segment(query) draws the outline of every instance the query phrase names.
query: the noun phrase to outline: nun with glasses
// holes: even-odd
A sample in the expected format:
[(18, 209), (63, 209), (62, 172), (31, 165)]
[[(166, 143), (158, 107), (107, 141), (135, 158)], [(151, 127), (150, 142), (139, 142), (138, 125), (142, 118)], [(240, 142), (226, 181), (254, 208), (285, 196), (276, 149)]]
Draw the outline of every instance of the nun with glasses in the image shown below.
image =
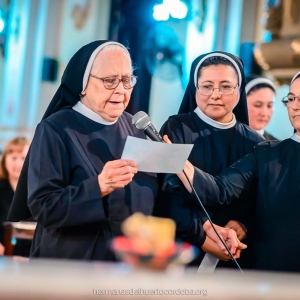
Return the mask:
[[(299, 194), (300, 186), (299, 180), (300, 174), (300, 71), (292, 79), (288, 95), (281, 100), (287, 108), (290, 121), (295, 130), (291, 138), (281, 141), (268, 141), (259, 144), (247, 155), (215, 177), (192, 165), (187, 161), (185, 171), (194, 184), (197, 193), (207, 206), (221, 206), (236, 200), (242, 203), (244, 199), (244, 195), (255, 189), (255, 196), (252, 200), (256, 203), (256, 225), (254, 237), (254, 268), (260, 270), (277, 271), (300, 272), (300, 220), (299, 216), (300, 204)], [(186, 179), (183, 174), (178, 174), (180, 178), (188, 190), (193, 201), (197, 203)]]
[(106, 41), (96, 41), (82, 47), (71, 59), (66, 68), (59, 88), (51, 101), (42, 121), (38, 124), (8, 217), (12, 221), (23, 220), (31, 216), (37, 223), (30, 257), (62, 258), (97, 260), (114, 260), (114, 255), (108, 250), (107, 242), (113, 237), (121, 234), (120, 225), (129, 216), (135, 212), (140, 212), (146, 215), (151, 215), (157, 191), (157, 181), (156, 174), (138, 172), (136, 162), (120, 159), (127, 135), (145, 139), (144, 133), (133, 127), (131, 123), (132, 116), (124, 111), (129, 102), (132, 90), (138, 79), (132, 73), (133, 71), (129, 52), (122, 44)]
[[(24, 165), (8, 217), (9, 221), (19, 221), (32, 217), (37, 223), (31, 250), (31, 257), (82, 259), (89, 260), (115, 260), (114, 254), (109, 250), (109, 243), (113, 237), (121, 235), (121, 223), (136, 211), (151, 216), (158, 187), (156, 174), (139, 172), (134, 161), (120, 159), (128, 135), (145, 139), (144, 133), (132, 126), (132, 116), (125, 111), (137, 78), (133, 75), (132, 62), (128, 51), (122, 44), (106, 41), (96, 41), (86, 45), (77, 51), (68, 64), (63, 75), (60, 86), (49, 105), (43, 119), (37, 127), (31, 146)], [(232, 251), (241, 246), (234, 231), (230, 229), (220, 229), (223, 238), (232, 240)], [(217, 239), (215, 234), (210, 228), (211, 237)]]
[(261, 78), (254, 78), (248, 82), (245, 88), (246, 89), (247, 99), (249, 118), (249, 126), (260, 134), (264, 136), (266, 140), (277, 140), (272, 135), (265, 131), (265, 127), (267, 126), (271, 119), (273, 112), (273, 106), (275, 98), (275, 91), (276, 89), (273, 82), (269, 79), (260, 77)]
[[(264, 137), (248, 127), (248, 116), (243, 65), (239, 58), (231, 54), (220, 51), (202, 55), (196, 58), (191, 66), (190, 79), (181, 104), (178, 115), (171, 116), (165, 123), (161, 129), (161, 134), (168, 136), (172, 143), (193, 144), (194, 146), (189, 157), (189, 162), (196, 167), (201, 169), (210, 174), (215, 175), (219, 173), (251, 151), (256, 144), (264, 141)], [(154, 213), (159, 216), (169, 217), (175, 220), (177, 225), (177, 238), (191, 243), (198, 247), (202, 254), (195, 263), (199, 264), (206, 251), (222, 260), (228, 260), (229, 257), (220, 252), (216, 244), (208, 237), (202, 234), (202, 225), (204, 229), (209, 223), (203, 213), (200, 204), (196, 202), (177, 176), (169, 174), (159, 177), (160, 191), (155, 204)], [(251, 228), (253, 224), (254, 207), (252, 199), (254, 195), (251, 190), (247, 195), (243, 195), (243, 202), (233, 204), (228, 207), (221, 207), (208, 210), (213, 222), (220, 226), (225, 226), (236, 230), (239, 239), (245, 238), (247, 233), (251, 235)], [(249, 264), (247, 259), (244, 264)], [(224, 264), (228, 266), (232, 264), (228, 263)]]

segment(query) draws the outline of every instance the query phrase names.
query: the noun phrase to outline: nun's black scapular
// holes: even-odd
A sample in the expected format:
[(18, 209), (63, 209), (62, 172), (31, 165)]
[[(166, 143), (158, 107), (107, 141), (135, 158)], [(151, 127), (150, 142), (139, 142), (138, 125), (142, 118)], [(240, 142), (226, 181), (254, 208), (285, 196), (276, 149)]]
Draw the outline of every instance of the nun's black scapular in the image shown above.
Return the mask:
[(157, 182), (156, 175), (140, 172), (134, 176), (133, 181), (122, 189), (118, 189), (101, 199), (98, 177), (107, 161), (120, 159), (127, 136), (146, 138), (143, 133), (132, 126), (131, 122), (132, 116), (125, 112), (115, 121), (109, 124), (97, 122), (98, 115), (91, 111), (80, 102), (80, 93), (85, 89), (94, 59), (101, 49), (107, 45), (117, 44), (121, 47), (125, 47), (118, 43), (105, 41), (96, 41), (81, 48), (72, 58), (66, 68), (59, 88), (51, 102), (42, 121), (37, 127), (26, 163), (23, 168), (21, 177), (10, 213), (9, 220), (18, 221), (31, 216), (37, 221), (37, 228), (34, 237), (31, 256), (36, 257), (108, 260), (114, 259), (113, 254), (109, 251), (107, 243), (114, 237), (121, 234), (120, 228), (122, 221), (135, 212), (141, 212), (147, 215), (151, 214), (157, 191)]
[[(271, 141), (262, 143), (256, 146), (252, 152), (215, 177), (195, 168), (194, 185), (198, 194), (208, 206), (229, 203), (234, 200), (243, 201), (243, 196), (256, 186), (256, 196), (253, 200), (256, 204), (256, 228), (254, 236), (254, 268), (261, 270), (300, 272), (300, 220), (299, 216), (300, 206), (299, 192), (300, 188), (299, 180), (300, 170), (300, 128), (296, 128), (299, 134), (295, 133), (291, 138), (281, 141)], [(300, 71), (292, 82), (300, 76)], [(297, 104), (297, 110), (300, 111), (300, 104)], [(300, 91), (300, 83), (298, 89)]]
[[(194, 144), (189, 160), (193, 165), (200, 168), (213, 175), (217, 174), (251, 151), (255, 145), (264, 140), (262, 136), (258, 134), (247, 126), (248, 122), (248, 117), (243, 66), (239, 58), (227, 53), (221, 52), (215, 52), (199, 56), (193, 63), (191, 69), (189, 82), (179, 111), (180, 114), (170, 117), (160, 130), (162, 135), (167, 134), (173, 143)], [(196, 101), (196, 85), (198, 80), (197, 76), (198, 70), (206, 59), (212, 57), (221, 57), (230, 61), (232, 66), (235, 68), (239, 78), (240, 98), (238, 103), (234, 109), (235, 115), (234, 119), (228, 124), (219, 123), (205, 115), (197, 106)], [(201, 219), (202, 215), (202, 211), (199, 204), (193, 201), (178, 177), (171, 175), (159, 176), (159, 182), (161, 187), (158, 198), (155, 204), (154, 213), (159, 216), (169, 217), (175, 220), (177, 224), (177, 237), (182, 240), (192, 243), (200, 248), (205, 240), (205, 236), (203, 232)], [(251, 231), (249, 227), (252, 226), (252, 220), (254, 208), (251, 202), (251, 194), (249, 194), (244, 203), (237, 203), (229, 207), (225, 207), (214, 209), (209, 211), (214, 223), (223, 226), (230, 220), (237, 220), (242, 222)], [(202, 256), (194, 263), (199, 263), (203, 256)]]
[(279, 140), (267, 132), (265, 131), (264, 131), (263, 135), (266, 141), (273, 141), (276, 140), (274, 141)]

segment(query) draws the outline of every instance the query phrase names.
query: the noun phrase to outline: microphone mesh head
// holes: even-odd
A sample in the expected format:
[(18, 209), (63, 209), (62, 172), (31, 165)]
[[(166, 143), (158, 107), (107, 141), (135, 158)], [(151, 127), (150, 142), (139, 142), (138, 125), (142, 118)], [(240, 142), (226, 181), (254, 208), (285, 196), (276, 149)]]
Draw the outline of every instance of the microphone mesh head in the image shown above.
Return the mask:
[(149, 117), (145, 112), (141, 111), (138, 111), (132, 118), (132, 124), (136, 126), (136, 128), (140, 130), (144, 130), (151, 122), (150, 118)]

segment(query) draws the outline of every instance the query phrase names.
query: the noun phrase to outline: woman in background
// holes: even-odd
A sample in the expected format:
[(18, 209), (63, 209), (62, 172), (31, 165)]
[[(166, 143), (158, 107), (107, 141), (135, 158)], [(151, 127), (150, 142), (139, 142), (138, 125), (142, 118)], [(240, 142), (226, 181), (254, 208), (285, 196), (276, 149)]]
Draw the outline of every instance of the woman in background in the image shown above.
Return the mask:
[(273, 107), (275, 95), (275, 87), (272, 81), (268, 79), (264, 78), (255, 78), (248, 82), (246, 86), (247, 99), (249, 118), (249, 124), (252, 129), (256, 131), (260, 134), (264, 136), (266, 140), (275, 140), (277, 139), (264, 130), (270, 121), (273, 113)]
[(17, 137), (8, 142), (8, 143), (4, 149), (0, 162), (0, 227), (0, 241), (1, 245), (4, 245), (4, 231), (3, 222), (6, 221), (9, 210), (14, 194), (23, 164), (29, 148), (29, 141), (24, 137)]

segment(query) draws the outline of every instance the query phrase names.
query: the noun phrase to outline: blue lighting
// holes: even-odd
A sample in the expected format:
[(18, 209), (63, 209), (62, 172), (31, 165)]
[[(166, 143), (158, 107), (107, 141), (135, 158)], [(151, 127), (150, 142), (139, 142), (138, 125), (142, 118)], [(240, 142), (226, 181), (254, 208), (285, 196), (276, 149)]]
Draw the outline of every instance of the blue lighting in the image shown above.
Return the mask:
[(155, 20), (160, 21), (165, 21), (169, 19), (169, 12), (168, 7), (163, 4), (159, 5), (155, 5), (153, 8), (153, 16)]
[(5, 25), (4, 21), (1, 17), (0, 20), (0, 33), (2, 33), (4, 29)]
[(186, 16), (188, 11), (188, 7), (187, 6), (184, 2), (180, 1), (176, 1), (171, 7), (170, 5), (170, 15), (174, 18), (180, 19), (184, 19)]
[(5, 29), (5, 14), (3, 10), (1, 8), (0, 11), (0, 34), (3, 34)]
[(167, 21), (171, 15), (172, 18), (180, 19), (184, 19), (186, 16), (188, 11), (188, 7), (187, 6), (183, 1), (179, 0), (163, 0), (163, 3), (159, 5), (155, 5), (153, 8), (153, 18), (158, 21)]

